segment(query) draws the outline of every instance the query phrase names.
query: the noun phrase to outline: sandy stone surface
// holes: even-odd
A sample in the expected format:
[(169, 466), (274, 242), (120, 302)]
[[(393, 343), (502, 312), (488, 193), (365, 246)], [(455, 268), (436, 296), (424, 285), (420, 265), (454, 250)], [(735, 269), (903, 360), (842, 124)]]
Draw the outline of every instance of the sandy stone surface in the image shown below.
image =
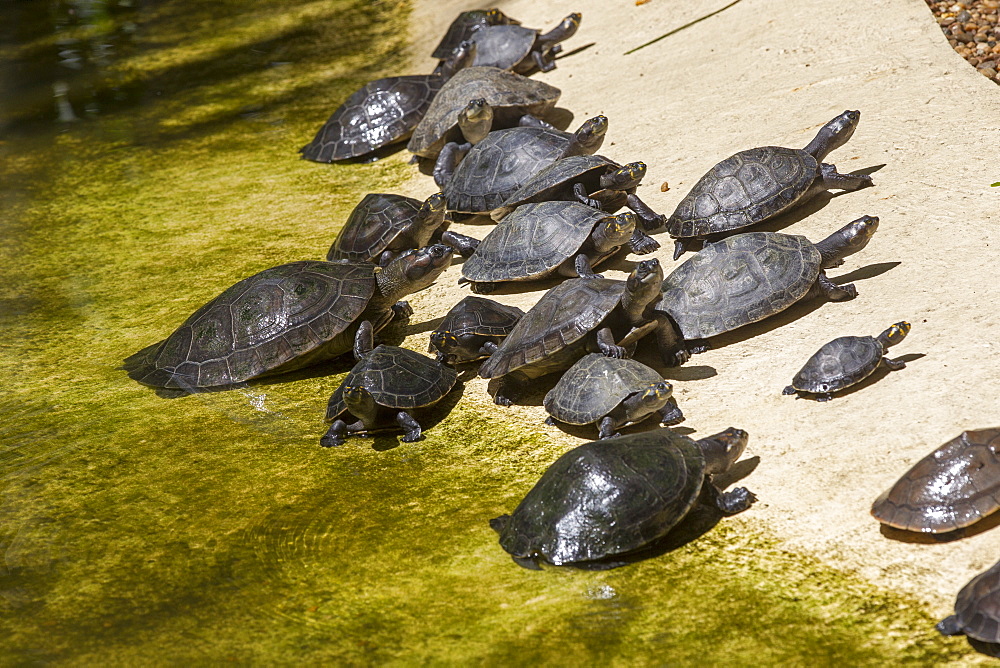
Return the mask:
[[(784, 218), (766, 227), (818, 240), (863, 214), (879, 215), (882, 224), (868, 247), (829, 275), (855, 282), (860, 296), (846, 303), (814, 303), (716, 340), (716, 348), (668, 374), (695, 438), (735, 425), (752, 434), (747, 455), (760, 457), (760, 465), (744, 482), (761, 501), (738, 520), (749, 530), (760, 527), (779, 538), (787, 549), (814, 554), (832, 566), (856, 572), (880, 586), (917, 595), (936, 614), (947, 615), (960, 586), (1000, 557), (1000, 528), (948, 543), (908, 543), (886, 537), (868, 511), (873, 500), (915, 462), (960, 431), (1000, 425), (997, 304), (1000, 300), (995, 254), (999, 246), (1000, 188), (989, 188), (1000, 176), (1000, 91), (952, 50), (924, 3), (911, 0), (810, 0), (780, 4), (743, 0), (721, 13), (632, 54), (623, 52), (728, 4), (726, 0), (652, 1), (637, 7), (632, 0), (557, 0), (545, 3), (513, 0), (496, 4), (531, 27), (551, 28), (570, 11), (583, 12), (582, 29), (564, 45), (567, 52), (593, 42), (591, 47), (559, 60), (556, 71), (535, 76), (564, 90), (559, 106), (573, 112), (573, 126), (600, 112), (611, 120), (602, 153), (620, 162), (644, 160), (650, 168), (639, 194), (655, 209), (669, 214), (698, 178), (716, 162), (739, 150), (761, 145), (804, 146), (824, 123), (846, 109), (860, 109), (863, 118), (852, 140), (827, 158), (843, 172), (871, 168), (876, 187), (814, 201), (807, 214)], [(825, 404), (782, 396), (781, 391), (809, 356), (825, 342), (842, 335), (874, 335), (903, 318), (914, 324), (911, 334), (890, 354), (909, 358), (908, 367)], [(479, 5), (461, 0), (418, 0), (413, 18), (414, 72), (434, 66), (428, 55), (454, 14)], [(493, 407), (481, 379), (470, 384), (462, 400), (482, 404), (483, 410), (577, 444), (580, 440), (543, 424), (541, 406)], [(420, 320), (438, 317), (469, 291), (456, 285), (461, 270), (455, 265), (434, 287), (412, 299)], [(431, 177), (415, 174), (405, 194), (424, 197), (436, 190)], [(498, 294), (498, 300), (528, 309), (543, 292)], [(657, 255), (669, 272), (671, 241), (663, 234)], [(603, 273), (622, 278), (632, 256)], [(482, 237), (490, 228), (481, 225), (456, 227)]]

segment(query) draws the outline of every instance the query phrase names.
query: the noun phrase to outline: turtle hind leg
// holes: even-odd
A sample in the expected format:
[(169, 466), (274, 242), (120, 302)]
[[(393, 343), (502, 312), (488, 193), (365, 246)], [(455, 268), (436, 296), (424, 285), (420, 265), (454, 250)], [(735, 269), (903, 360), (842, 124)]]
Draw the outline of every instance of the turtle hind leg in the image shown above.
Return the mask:
[(748, 509), (751, 505), (757, 501), (757, 497), (745, 487), (739, 487), (727, 492), (720, 492), (716, 495), (715, 504), (717, 508), (727, 515), (733, 515)]
[(826, 163), (821, 163), (820, 168), (823, 188), (828, 189), (838, 189), (848, 191), (858, 190), (862, 188), (874, 185), (871, 176), (865, 175), (839, 174), (834, 165)]
[(599, 440), (603, 440), (620, 436), (621, 434), (615, 432), (615, 420), (609, 416), (604, 416), (599, 423)]
[(396, 416), (396, 421), (405, 433), (401, 440), (404, 442), (414, 442), (422, 438), (422, 430), (419, 424), (410, 414), (405, 411), (399, 411)]
[(663, 408), (659, 411), (660, 423), (665, 426), (672, 426), (681, 423), (686, 419), (681, 409), (678, 407), (675, 399), (671, 397)]

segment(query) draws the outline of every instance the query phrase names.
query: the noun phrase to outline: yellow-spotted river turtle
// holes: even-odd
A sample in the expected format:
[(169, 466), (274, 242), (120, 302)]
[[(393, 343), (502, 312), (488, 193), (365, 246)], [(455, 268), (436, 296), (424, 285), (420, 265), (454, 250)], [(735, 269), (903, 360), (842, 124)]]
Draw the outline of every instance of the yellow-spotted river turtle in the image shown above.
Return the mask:
[(493, 353), (497, 348), (499, 343), (507, 336), (524, 314), (519, 308), (502, 304), (482, 297), (471, 295), (464, 298), (450, 310), (436, 330), (431, 334), (429, 352), (437, 352), (437, 359), (452, 365), (484, 359)]

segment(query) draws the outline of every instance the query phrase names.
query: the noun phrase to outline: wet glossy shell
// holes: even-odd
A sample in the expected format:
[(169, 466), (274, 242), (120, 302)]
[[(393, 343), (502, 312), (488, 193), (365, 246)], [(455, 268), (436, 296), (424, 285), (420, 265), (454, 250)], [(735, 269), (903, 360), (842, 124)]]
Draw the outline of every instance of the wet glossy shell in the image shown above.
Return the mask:
[(566, 260), (575, 256), (588, 239), (596, 224), (607, 217), (605, 213), (580, 203), (559, 201), (525, 204), (501, 221), (480, 243), (475, 251), (462, 266), (462, 274), (467, 280), (486, 282), (528, 280), (540, 278), (552, 273)]
[(930, 533), (943, 533), (971, 525), (996, 511), (1000, 504), (1000, 428), (967, 431), (943, 445), (917, 463), (890, 489), (878, 497), (872, 508), (872, 515), (882, 523), (903, 530)]
[(1000, 643), (1000, 561), (989, 569), (978, 575), (963, 587), (956, 598), (954, 616), (947, 619), (941, 624), (958, 626), (966, 636), (988, 643)]
[(440, 332), (449, 331), (457, 337), (466, 335), (491, 336), (506, 336), (525, 313), (517, 307), (504, 305), (489, 299), (473, 295), (466, 297), (450, 310), (436, 331)]
[(792, 386), (795, 390), (816, 393), (824, 393), (833, 392), (854, 385), (873, 373), (878, 366), (884, 354), (882, 346), (874, 337), (845, 336), (836, 339), (826, 344), (810, 358), (800, 371), (793, 377)]
[(570, 142), (573, 135), (562, 131), (531, 127), (517, 127), (493, 131), (482, 141), (472, 148), (455, 170), (452, 177), (443, 190), (451, 210), (462, 212), (481, 212), (495, 209), (516, 190), (539, 171), (559, 158)]
[(688, 512), (697, 500), (705, 478), (705, 460), (697, 444), (689, 438), (661, 429), (582, 445), (562, 455), (548, 469), (507, 520), (500, 533), (500, 545), (515, 557), (530, 558), (539, 557), (555, 565), (592, 561), (636, 550), (667, 534)]
[(301, 261), (267, 269), (234, 285), (196, 311), (170, 336), (127, 359), (124, 367), (135, 381), (156, 387), (188, 389), (229, 385), (280, 370), (286, 371), (347, 352), (353, 347), (354, 321), (363, 313), (376, 289), (373, 265), (365, 263), (334, 263), (319, 261)]
[(802, 150), (768, 146), (739, 152), (719, 163), (701, 178), (679, 204), (667, 222), (667, 230), (673, 237), (697, 237), (737, 229), (760, 222), (789, 208), (803, 197), (817, 177), (819, 164), (813, 156)]
[(431, 405), (448, 394), (457, 381), (457, 372), (453, 369), (414, 351), (394, 346), (380, 345), (357, 363), (329, 400), (325, 420), (331, 421), (348, 409), (343, 399), (343, 387), (348, 386), (362, 386), (370, 392), (377, 404), (390, 408), (409, 409)]
[(474, 10), (461, 13), (454, 19), (445, 35), (432, 54), (433, 58), (446, 59), (460, 43), (471, 38), (476, 26), (485, 26), (511, 24), (519, 25), (520, 22), (507, 16), (498, 10), (491, 12), (485, 10)]
[(435, 158), (447, 141), (464, 141), (458, 128), (459, 115), (472, 99), (483, 98), (492, 107), (494, 115), (493, 128), (514, 127), (524, 114), (543, 116), (552, 109), (561, 94), (558, 88), (523, 76), (492, 67), (473, 67), (460, 70), (444, 85), (415, 129), (406, 149), (420, 156)]
[(608, 279), (579, 279), (570, 279), (551, 289), (527, 312), (496, 351), (481, 366), (480, 375), (485, 378), (497, 377), (531, 364), (536, 363), (579, 342), (599, 325), (617, 306), (626, 286), (625, 282)]
[(812, 243), (802, 236), (765, 232), (753, 232), (736, 235), (708, 245), (674, 270), (662, 283), (663, 296), (655, 309), (669, 313), (676, 323), (685, 339), (698, 339), (713, 336), (762, 319), (781, 311), (805, 296), (817, 279), (821, 265), (821, 255)]
[(402, 76), (380, 79), (369, 83), (351, 95), (331, 116), (309, 144), (300, 149), (304, 158), (319, 162), (327, 162), (361, 156), (383, 146), (407, 139), (426, 112), (435, 96), (445, 82), (443, 77), (431, 74)]
[(599, 155), (581, 155), (562, 158), (542, 169), (513, 193), (491, 215), (498, 221), (522, 204), (572, 197), (572, 184), (582, 182), (589, 186), (586, 191), (593, 192), (599, 188), (599, 178), (605, 174), (621, 167), (618, 163)]
[(538, 30), (530, 29), (515, 25), (497, 25), (483, 28), (474, 32), (469, 39), (476, 44), (476, 53), (473, 66), (488, 66), (506, 70), (513, 69), (530, 54), (539, 34)]
[(610, 358), (597, 353), (590, 353), (563, 374), (559, 382), (545, 395), (544, 406), (549, 414), (563, 422), (580, 425), (596, 422), (608, 414), (630, 395), (643, 390), (651, 383), (662, 382), (662, 376), (653, 369), (635, 360)]
[[(368, 261), (378, 257), (407, 226), (415, 221), (424, 203), (416, 199), (393, 194), (368, 194), (354, 209), (340, 233), (328, 252), (327, 259), (331, 261), (345, 259), (360, 261)], [(429, 242), (430, 232), (427, 238), (419, 247)]]

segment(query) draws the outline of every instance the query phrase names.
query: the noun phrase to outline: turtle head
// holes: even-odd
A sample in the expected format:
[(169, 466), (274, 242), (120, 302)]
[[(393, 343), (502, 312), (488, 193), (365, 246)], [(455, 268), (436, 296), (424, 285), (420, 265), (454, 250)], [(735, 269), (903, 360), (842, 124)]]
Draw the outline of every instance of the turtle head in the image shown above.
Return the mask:
[(658, 292), (663, 279), (663, 271), (658, 259), (653, 258), (639, 262), (629, 276), (627, 280), (627, 288), (631, 293), (644, 287), (654, 286)]
[(640, 161), (629, 163), (613, 171), (601, 176), (600, 181), (600, 187), (603, 189), (618, 190), (625, 190), (636, 188), (644, 177), (647, 169), (646, 164)]
[(459, 126), (466, 140), (472, 144), (476, 144), (483, 140), (492, 128), (494, 113), (492, 107), (485, 98), (477, 98), (471, 100), (459, 114), (458, 121)]
[(823, 126), (814, 138), (803, 150), (815, 157), (817, 161), (822, 162), (827, 155), (847, 142), (853, 134), (860, 120), (860, 111), (854, 110), (847, 110)]
[(446, 211), (446, 199), (443, 193), (439, 192), (428, 197), (423, 203), (419, 211), (418, 218), (423, 225), (435, 231), (443, 222)]
[(827, 268), (838, 266), (844, 258), (862, 250), (866, 246), (877, 229), (879, 224), (879, 217), (866, 215), (848, 224), (822, 241), (817, 243), (816, 247), (820, 252), (822, 257), (821, 266)]
[(594, 246), (607, 252), (623, 245), (631, 238), (635, 229), (637, 218), (633, 212), (624, 212), (616, 216), (610, 216), (601, 220), (597, 225), (593, 233)]
[(562, 157), (577, 155), (590, 155), (595, 153), (603, 143), (608, 126), (608, 119), (601, 114), (584, 122), (574, 135), (569, 144), (564, 151)]
[(436, 350), (438, 354), (438, 360), (445, 363), (455, 365), (458, 361), (458, 356), (456, 350), (461, 346), (457, 336), (450, 330), (433, 331), (430, 338), (432, 350)]
[(728, 470), (743, 453), (748, 441), (748, 434), (743, 430), (731, 427), (723, 432), (701, 439), (697, 443), (706, 460), (706, 468), (704, 472), (708, 475), (722, 473)]
[(651, 410), (656, 410), (664, 406), (671, 397), (673, 388), (672, 384), (664, 380), (657, 382), (651, 383), (643, 390), (639, 394), (640, 401), (644, 404), (654, 407)]
[(374, 422), (377, 411), (377, 405), (373, 396), (363, 385), (345, 385), (342, 393), (342, 397), (350, 413), (359, 418), (366, 426), (370, 428)]
[(640, 261), (630, 274), (626, 281), (626, 288), (621, 297), (621, 304), (629, 319), (634, 325), (648, 319), (647, 309), (652, 307), (660, 297), (663, 278), (663, 271), (658, 260), (654, 258)]
[(576, 33), (580, 25), (582, 18), (581, 13), (575, 12), (565, 17), (556, 28), (542, 37), (546, 43), (553, 44), (571, 37)]
[(402, 253), (394, 260), (377, 272), (376, 277), (382, 295), (393, 302), (405, 296), (430, 286), (443, 271), (450, 266), (454, 250), (445, 244), (434, 244), (418, 249), (412, 249)]
[(442, 61), (435, 70), (435, 73), (447, 79), (451, 78), (455, 72), (472, 65), (476, 54), (476, 43), (470, 40), (467, 40), (462, 42), (453, 50), (446, 60)]
[(911, 328), (911, 324), (905, 320), (894, 324), (878, 336), (877, 339), (883, 346), (883, 348), (887, 348), (901, 342), (909, 332)]
[(484, 12), (485, 21), (487, 25), (521, 25), (521, 22), (506, 15), (499, 8), (490, 8)]

